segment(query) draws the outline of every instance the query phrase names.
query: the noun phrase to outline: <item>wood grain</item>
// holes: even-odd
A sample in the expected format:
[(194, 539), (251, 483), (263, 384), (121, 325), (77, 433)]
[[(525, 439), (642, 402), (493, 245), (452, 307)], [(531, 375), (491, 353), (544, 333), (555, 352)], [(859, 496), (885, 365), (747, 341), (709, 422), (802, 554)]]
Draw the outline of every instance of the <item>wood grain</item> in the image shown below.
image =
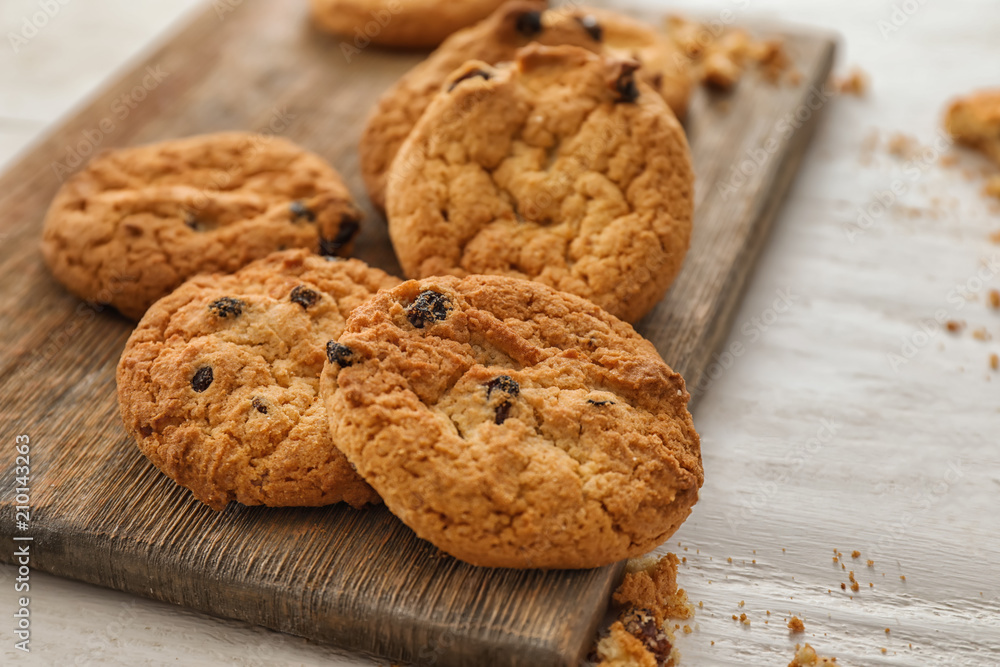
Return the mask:
[[(77, 302), (48, 276), (37, 249), (41, 220), (73, 150), (82, 152), (222, 129), (274, 130), (325, 156), (342, 171), (356, 194), (362, 191), (355, 145), (365, 116), (377, 96), (420, 57), (367, 49), (346, 63), (337, 40), (312, 30), (302, 8), (248, 0), (223, 17), (210, 9), (67, 121), (0, 179), (0, 281), (9, 286), (0, 297), (2, 339), (0, 377), (5, 442), (16, 433), (32, 433), (33, 568), (158, 599), (361, 651), (420, 664), (572, 665), (585, 654), (622, 566), (580, 572), (536, 572), (474, 568), (439, 554), (383, 509), (360, 512), (340, 507), (280, 510), (232, 506), (214, 514), (156, 471), (124, 436), (115, 401), (114, 368), (131, 325), (100, 304)], [(665, 301), (638, 327), (695, 388), (732, 317), (744, 284), (805, 147), (817, 113), (786, 133), (776, 131), (776, 121), (803, 108), (811, 90), (826, 81), (834, 46), (829, 39), (791, 35), (787, 41), (798, 68), (806, 75), (800, 87), (745, 84), (725, 99), (698, 95), (688, 128), (698, 177), (696, 231), (684, 272)], [(382, 223), (370, 208), (357, 255), (387, 270), (398, 272)], [(772, 136), (777, 142), (729, 195), (723, 197), (717, 185)], [(0, 536), (11, 537), (14, 496), (5, 484), (0, 499)], [(4, 479), (13, 478), (13, 452), (6, 447), (0, 456)]]

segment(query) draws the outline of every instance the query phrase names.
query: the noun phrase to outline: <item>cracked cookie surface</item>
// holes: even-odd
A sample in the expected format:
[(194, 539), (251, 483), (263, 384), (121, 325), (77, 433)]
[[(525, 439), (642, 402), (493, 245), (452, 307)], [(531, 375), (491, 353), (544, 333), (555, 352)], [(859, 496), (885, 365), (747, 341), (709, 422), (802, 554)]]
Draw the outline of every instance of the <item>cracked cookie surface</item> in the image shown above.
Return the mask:
[(322, 376), (321, 391), (335, 440), (362, 476), (380, 493), (388, 508), (423, 538), (450, 554), (475, 565), (526, 568), (583, 568), (600, 566), (649, 551), (671, 535), (689, 515), (703, 479), (699, 439), (686, 406), (689, 398), (682, 378), (665, 364), (652, 345), (626, 324), (583, 299), (533, 282), (496, 276), (473, 276), (463, 279), (444, 277), (408, 282), (379, 294), (352, 313)]
[(367, 43), (402, 48), (422, 48), (435, 46), (454, 32), (485, 18), (506, 0), (311, 0), (313, 17), (320, 26), (331, 32), (355, 39), (352, 43), (355, 48), (363, 48)]
[(547, 10), (545, 1), (515, 0), (504, 5), (484, 21), (454, 34), (426, 59), (400, 79), (395, 86), (382, 96), (367, 123), (360, 144), (361, 168), (370, 197), (378, 208), (385, 209), (386, 176), (400, 147), (450, 75), (467, 61), (477, 60), (492, 64), (513, 60), (519, 49), (533, 42), (549, 46), (570, 45), (613, 55), (634, 57), (642, 63), (641, 77), (661, 93), (678, 117), (684, 118), (691, 89), (690, 75), (678, 47), (672, 40), (639, 22), (611, 11), (573, 7)]
[(693, 202), (693, 175), (684, 131), (661, 97), (636, 77), (634, 61), (605, 59), (580, 48), (531, 45), (520, 51), (516, 63), (502, 68), (474, 62), (455, 72), (413, 131), (397, 157), (389, 178), (388, 216), (390, 236), (404, 272), (410, 279), (442, 275), (496, 274), (529, 279), (587, 298), (611, 313), (633, 323), (658, 303), (679, 272), (690, 242)]
[(131, 319), (139, 319), (151, 304), (196, 273), (231, 272), (274, 251), (297, 247), (332, 255), (348, 254), (362, 217), (336, 170), (319, 157), (283, 139), (247, 133), (220, 133), (104, 152), (66, 182), (55, 197), (45, 221), (41, 250), (51, 271), (71, 292), (86, 300), (109, 304)]
[(198, 275), (150, 308), (129, 339), (117, 369), (119, 405), (126, 431), (134, 438), (142, 452), (162, 471), (214, 509), (221, 509), (232, 499), (246, 505), (317, 506), (343, 501), (355, 506), (378, 501), (378, 495), (358, 477), (342, 453), (334, 445), (317, 387), (325, 359), (323, 347), (330, 335), (342, 331), (349, 313), (379, 290), (397, 285), (400, 281), (357, 260), (338, 260), (316, 256), (304, 250), (289, 250), (258, 260), (232, 275)]

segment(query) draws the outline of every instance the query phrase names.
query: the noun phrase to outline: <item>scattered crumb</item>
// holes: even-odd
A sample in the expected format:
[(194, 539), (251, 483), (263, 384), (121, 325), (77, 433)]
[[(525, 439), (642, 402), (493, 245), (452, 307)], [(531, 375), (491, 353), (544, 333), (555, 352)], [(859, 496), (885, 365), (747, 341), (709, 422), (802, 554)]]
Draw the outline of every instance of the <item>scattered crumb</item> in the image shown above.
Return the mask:
[(744, 607), (745, 603), (743, 600), (741, 600), (738, 605), (740, 607)]
[(998, 231), (990, 234), (990, 241), (996, 244), (1000, 244), (1000, 231)]
[(865, 96), (869, 87), (869, 76), (860, 68), (856, 66), (851, 68), (847, 75), (842, 77), (835, 77), (834, 82), (834, 86), (839, 93), (853, 95), (859, 97)]
[(859, 558), (861, 554), (861, 552), (857, 550), (854, 550), (851, 555), (852, 558), (855, 559)]
[(965, 327), (965, 323), (963, 322), (952, 320), (946, 321), (946, 327), (947, 331), (954, 333), (960, 332)]
[(887, 634), (891, 633), (890, 632), (890, 628), (885, 628), (884, 632)]
[(745, 613), (741, 613), (739, 618), (740, 622), (744, 624), (745, 625), (750, 625), (750, 621)]
[(841, 582), (840, 586), (842, 590), (846, 590), (846, 583)]
[(691, 634), (693, 631), (690, 625), (685, 624), (682, 629), (685, 634)]
[(874, 568), (874, 560), (870, 559), (868, 560), (867, 561), (867, 567), (872, 568)]
[(859, 583), (855, 581), (851, 585), (851, 587), (852, 591), (857, 592), (859, 591)]
[(1000, 309), (1000, 290), (993, 289), (989, 292), (988, 297), (988, 301), (990, 306), (994, 309)]
[(730, 557), (728, 558), (727, 559), (728, 563), (732, 563), (733, 561), (734, 560)]
[(796, 652), (793, 660), (789, 663), (788, 667), (813, 667), (821, 665), (836, 665), (836, 658), (828, 658), (819, 656), (813, 648), (807, 643), (802, 646), (796, 645)]
[(958, 163), (958, 159), (957, 155), (953, 154), (944, 154), (939, 159), (939, 164), (944, 167), (950, 167), (954, 166)]
[(632, 572), (627, 572), (622, 583), (614, 594), (614, 602), (640, 609), (647, 609), (651, 611), (660, 625), (665, 618), (688, 619), (694, 617), (694, 610), (684, 590), (677, 588), (677, 566), (679, 562), (675, 554), (669, 553), (653, 563), (645, 565), (643, 569)]
[(988, 341), (992, 339), (991, 335), (985, 327), (980, 327), (972, 331), (973, 338), (980, 341)]
[(880, 649), (882, 654), (886, 654), (887, 653), (887, 649), (883, 647), (883, 648)]
[(794, 615), (787, 623), (787, 627), (794, 633), (801, 633), (805, 631), (805, 627), (803, 621)]
[(994, 353), (990, 355), (989, 363), (990, 361), (990, 368), (995, 371), (1000, 369), (1000, 355)]
[(906, 581), (906, 579), (905, 575), (900, 575), (900, 580), (905, 581)]
[(910, 136), (900, 133), (895, 133), (889, 140), (887, 147), (888, 152), (893, 156), (905, 159), (909, 159), (919, 151), (920, 147), (916, 139)]

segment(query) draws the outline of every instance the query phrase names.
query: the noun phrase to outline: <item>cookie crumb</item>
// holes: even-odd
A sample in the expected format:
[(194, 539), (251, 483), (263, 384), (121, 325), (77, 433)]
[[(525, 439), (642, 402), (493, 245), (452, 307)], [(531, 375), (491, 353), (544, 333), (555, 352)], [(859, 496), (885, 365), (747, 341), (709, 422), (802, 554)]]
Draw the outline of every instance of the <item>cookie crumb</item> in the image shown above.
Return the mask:
[(861, 554), (860, 551), (856, 550), (854, 550), (851, 555), (851, 557), (855, 559), (859, 558)]
[(1000, 290), (992, 289), (988, 295), (988, 301), (991, 308), (996, 309), (1000, 309)]
[(796, 652), (792, 660), (787, 667), (815, 667), (821, 665), (836, 665), (836, 658), (821, 657), (816, 652), (807, 642), (803, 646), (796, 645)]
[(805, 631), (805, 627), (803, 621), (794, 615), (787, 623), (787, 627), (794, 633), (801, 633)]
[(658, 623), (662, 623), (665, 618), (688, 619), (694, 617), (694, 609), (688, 599), (685, 591), (677, 586), (677, 568), (679, 561), (676, 555), (669, 553), (640, 570), (626, 573), (623, 581), (613, 596), (616, 603), (649, 610), (653, 613)]
[(964, 322), (952, 320), (948, 320), (945, 325), (947, 330), (952, 333), (957, 333), (963, 330), (965, 326)]
[(995, 371), (1000, 369), (1000, 356), (996, 353), (990, 354), (989, 364), (990, 362), (990, 368)]
[(857, 97), (865, 97), (869, 88), (869, 77), (860, 67), (854, 66), (849, 71), (847, 75), (842, 77), (836, 77), (834, 80), (834, 86), (840, 94), (849, 95), (853, 95)]

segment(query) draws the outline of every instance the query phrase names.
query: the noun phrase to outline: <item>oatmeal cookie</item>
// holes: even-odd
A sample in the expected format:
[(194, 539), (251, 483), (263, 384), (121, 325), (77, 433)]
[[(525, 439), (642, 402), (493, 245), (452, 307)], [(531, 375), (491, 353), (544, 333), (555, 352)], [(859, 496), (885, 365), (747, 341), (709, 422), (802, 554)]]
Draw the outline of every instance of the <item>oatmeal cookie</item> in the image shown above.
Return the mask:
[(663, 296), (678, 273), (689, 246), (693, 208), (693, 175), (687, 143), (681, 126), (662, 98), (635, 76), (637, 62), (606, 59), (579, 48), (528, 45), (512, 65), (497, 67), (474, 61), (455, 72), (403, 145), (390, 173), (387, 210), (390, 236), (405, 274), (410, 278), (444, 275), (495, 274), (530, 279), (588, 298), (614, 315), (633, 323), (649, 311)]
[(327, 343), (328, 362), (322, 374), (321, 391), (335, 441), (365, 480), (379, 492), (389, 509), (420, 536), (457, 558), (479, 566), (530, 568), (591, 568), (645, 553), (667, 539), (689, 515), (703, 480), (699, 439), (688, 411), (684, 381), (633, 328), (585, 300), (534, 282), (496, 276), (473, 276), (463, 279), (444, 277), (408, 282), (380, 293), (352, 313), (343, 334)]
[(193, 492), (198, 499), (218, 510), (233, 499), (245, 505), (316, 506), (344, 501), (356, 506), (378, 501), (378, 495), (362, 480), (333, 442), (318, 391), (319, 376), (325, 361), (323, 346), (328, 337), (342, 331), (349, 313), (380, 289), (395, 286), (400, 281), (357, 260), (326, 259), (303, 250), (289, 250), (255, 262), (232, 275), (197, 275), (149, 309), (128, 341), (117, 370), (119, 404), (126, 431), (135, 439), (143, 453), (164, 473)]
[(319, 157), (283, 139), (247, 133), (220, 133), (103, 152), (64, 184), (51, 204), (44, 226), (42, 252), (51, 271), (71, 292), (86, 300), (112, 305), (129, 318), (139, 319), (150, 305), (196, 273), (230, 272), (280, 249), (300, 247), (327, 254), (348, 254), (362, 218), (339, 174)]
[(431, 56), (408, 73), (380, 99), (363, 132), (360, 147), (362, 173), (371, 199), (378, 208), (385, 209), (386, 175), (398, 150), (450, 75), (467, 61), (477, 60), (492, 64), (513, 60), (519, 49), (533, 42), (549, 46), (570, 45), (619, 56), (624, 55), (638, 59), (643, 65), (640, 75), (662, 95), (679, 117), (685, 116), (691, 84), (686, 59), (678, 57), (678, 47), (668, 38), (630, 18), (610, 11), (571, 7), (547, 10), (545, 1), (515, 0), (504, 5), (487, 19), (450, 37)]

